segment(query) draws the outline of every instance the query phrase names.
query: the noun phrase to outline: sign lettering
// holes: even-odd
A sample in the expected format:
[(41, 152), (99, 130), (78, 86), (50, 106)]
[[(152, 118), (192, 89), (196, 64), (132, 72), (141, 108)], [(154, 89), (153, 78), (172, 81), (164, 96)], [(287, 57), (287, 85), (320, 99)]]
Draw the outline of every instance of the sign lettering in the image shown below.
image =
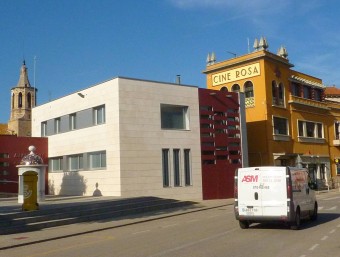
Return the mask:
[(245, 175), (242, 180), (242, 182), (258, 182), (258, 175)]
[(216, 86), (227, 83), (243, 79), (254, 77), (260, 75), (260, 63), (256, 63), (254, 64), (249, 65), (223, 72), (212, 75), (212, 86)]

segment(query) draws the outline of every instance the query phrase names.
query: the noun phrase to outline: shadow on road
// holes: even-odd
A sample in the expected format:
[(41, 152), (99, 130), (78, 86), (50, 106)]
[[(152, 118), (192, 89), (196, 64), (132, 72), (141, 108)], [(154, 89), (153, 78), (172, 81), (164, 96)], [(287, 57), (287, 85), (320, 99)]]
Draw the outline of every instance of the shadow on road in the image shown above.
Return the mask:
[[(302, 221), (301, 224), (300, 230), (303, 230), (318, 226), (332, 221), (338, 219), (340, 216), (340, 214), (336, 213), (319, 213), (316, 221), (312, 221), (308, 219)], [(251, 229), (290, 229), (290, 226), (287, 224), (276, 222), (268, 222), (264, 223), (255, 223), (250, 226)]]

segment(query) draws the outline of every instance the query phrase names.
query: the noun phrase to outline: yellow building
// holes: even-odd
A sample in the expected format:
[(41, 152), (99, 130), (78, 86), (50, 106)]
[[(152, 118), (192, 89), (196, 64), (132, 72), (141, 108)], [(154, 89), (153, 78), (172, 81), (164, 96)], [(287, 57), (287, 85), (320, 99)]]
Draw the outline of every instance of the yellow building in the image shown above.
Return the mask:
[(331, 178), (336, 177), (337, 173), (335, 158), (340, 158), (340, 141), (336, 138), (337, 120), (340, 120), (340, 104), (326, 101), (324, 92), (326, 87), (322, 84), (322, 80), (292, 69), (294, 65), (289, 62), (287, 51), (283, 46), (279, 48), (277, 55), (268, 51), (268, 45), (264, 37), (254, 42), (254, 51), (245, 55), (236, 57), (220, 62), (216, 62), (214, 53), (208, 55), (205, 73), (207, 77), (207, 88), (218, 90), (239, 91), (245, 93), (246, 103), (246, 115), (249, 156), (249, 166), (277, 165), (302, 166), (308, 168), (312, 177), (318, 181), (320, 187), (330, 185)]

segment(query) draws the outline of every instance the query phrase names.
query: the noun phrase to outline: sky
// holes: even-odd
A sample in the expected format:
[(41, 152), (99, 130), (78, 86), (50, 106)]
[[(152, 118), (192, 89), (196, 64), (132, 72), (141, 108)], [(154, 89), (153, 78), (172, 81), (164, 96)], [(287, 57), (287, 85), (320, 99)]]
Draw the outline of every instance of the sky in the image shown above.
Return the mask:
[(253, 51), (253, 45), (255, 38), (265, 37), (269, 45), (268, 51), (276, 53), (280, 46), (286, 47), (289, 61), (294, 65), (293, 69), (321, 79), (326, 86), (340, 85), (340, 35), (339, 31), (340, 17), (340, 1), (333, 0), (170, 0), (0, 0), (0, 123), (7, 123), (10, 115), (10, 90), (17, 85), (22, 64), (25, 59), (31, 85), (38, 89), (37, 104), (43, 104), (49, 101), (119, 76), (173, 83), (180, 74), (182, 84), (206, 87), (205, 75), (201, 73), (206, 67), (207, 53), (215, 52), (217, 61), (221, 61)]

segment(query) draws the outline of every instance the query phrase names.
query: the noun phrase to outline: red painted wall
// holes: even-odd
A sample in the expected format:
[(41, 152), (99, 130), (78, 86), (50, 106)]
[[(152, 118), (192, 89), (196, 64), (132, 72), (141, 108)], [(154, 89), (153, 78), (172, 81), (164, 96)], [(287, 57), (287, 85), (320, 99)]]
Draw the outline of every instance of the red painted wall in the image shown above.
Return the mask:
[(203, 89), (199, 89), (200, 123), (201, 143), (202, 165), (202, 177), (203, 199), (224, 199), (233, 197), (234, 183), (234, 173), (236, 169), (242, 166), (241, 155), (241, 142), (240, 119), (238, 93)]
[[(19, 165), (22, 158), (29, 153), (28, 147), (32, 145), (36, 147), (35, 153), (43, 158), (44, 164), (48, 164), (48, 138), (22, 137), (18, 137), (15, 135), (0, 135), (0, 192), (13, 193), (18, 193), (18, 169), (15, 165)], [(46, 185), (45, 192), (48, 193), (48, 173), (46, 168), (46, 179), (45, 183)]]

